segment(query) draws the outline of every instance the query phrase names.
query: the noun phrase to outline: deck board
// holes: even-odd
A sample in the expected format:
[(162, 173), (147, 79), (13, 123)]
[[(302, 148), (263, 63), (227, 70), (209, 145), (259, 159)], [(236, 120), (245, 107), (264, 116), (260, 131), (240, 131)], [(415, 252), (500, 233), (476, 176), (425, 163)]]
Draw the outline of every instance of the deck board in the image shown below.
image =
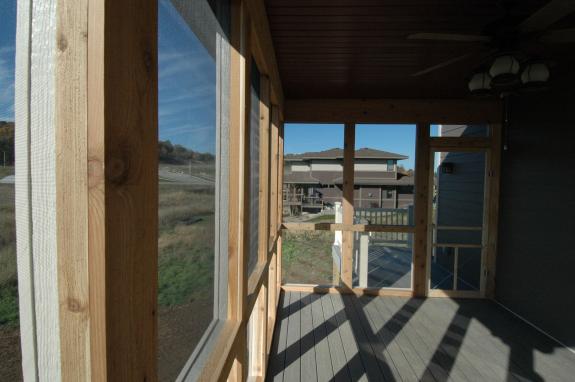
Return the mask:
[(266, 380), (283, 381), (444, 381), (510, 381), (571, 380), (575, 372), (575, 355), (494, 303), (486, 300), (466, 300), (442, 298), (426, 299), (414, 299), (398, 297), (374, 297), (332, 294), (324, 295), (291, 292), (284, 294), (278, 316)]
[(287, 332), (287, 337), (285, 353), (285, 366), (283, 380), (286, 381), (294, 381), (301, 380), (300, 368), (301, 360), (300, 345), (301, 333), (300, 326), (301, 322), (300, 317), (300, 307), (301, 297), (300, 293), (297, 292), (290, 295), (289, 314)]
[(316, 294), (311, 294), (311, 306), (313, 327), (315, 348), (317, 379), (319, 381), (330, 381), (334, 376), (329, 346), (327, 338), (327, 333), (325, 325), (325, 321), (321, 304), (321, 296)]
[(314, 333), (313, 320), (311, 308), (311, 295), (302, 293), (301, 296), (301, 340), (301, 380), (312, 381), (318, 380), (317, 379), (315, 346)]

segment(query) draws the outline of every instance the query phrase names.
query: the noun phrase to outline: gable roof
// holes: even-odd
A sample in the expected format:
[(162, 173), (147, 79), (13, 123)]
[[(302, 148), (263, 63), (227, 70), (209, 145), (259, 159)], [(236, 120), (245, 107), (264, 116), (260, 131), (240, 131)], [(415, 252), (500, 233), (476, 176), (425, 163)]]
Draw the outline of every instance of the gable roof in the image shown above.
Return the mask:
[[(343, 149), (339, 148), (334, 148), (323, 151), (317, 152), (309, 152), (298, 154), (286, 154), (284, 158), (287, 161), (295, 161), (313, 159), (343, 159)], [(355, 159), (392, 159), (401, 160), (408, 159), (408, 156), (400, 154), (379, 150), (368, 148), (361, 148), (355, 151)]]

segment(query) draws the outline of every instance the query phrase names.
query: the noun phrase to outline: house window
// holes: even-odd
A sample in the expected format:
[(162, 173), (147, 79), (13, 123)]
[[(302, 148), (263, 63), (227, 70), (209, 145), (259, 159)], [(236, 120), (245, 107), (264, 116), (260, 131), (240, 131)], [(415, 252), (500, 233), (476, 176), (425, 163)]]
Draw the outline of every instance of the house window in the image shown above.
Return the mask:
[(395, 169), (395, 165), (394, 160), (387, 160), (387, 170), (390, 171), (394, 171)]
[(229, 46), (227, 38), (229, 25), (229, 1), (183, 0), (159, 0), (158, 19), (158, 48), (159, 182), (158, 337), (159, 377), (161, 381), (174, 380), (179, 377), (195, 379), (227, 314), (227, 277), (219, 276), (227, 273), (227, 241), (228, 159), (226, 155), (228, 142)]

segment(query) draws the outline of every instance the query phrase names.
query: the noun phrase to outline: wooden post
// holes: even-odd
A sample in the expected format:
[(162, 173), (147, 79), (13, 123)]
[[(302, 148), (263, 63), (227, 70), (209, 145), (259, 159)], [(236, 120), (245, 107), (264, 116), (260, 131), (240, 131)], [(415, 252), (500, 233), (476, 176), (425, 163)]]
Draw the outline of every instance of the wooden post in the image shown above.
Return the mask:
[[(229, 211), (228, 266), (228, 316), (230, 320), (240, 323), (244, 322), (244, 317), (247, 304), (247, 287), (248, 283), (247, 266), (247, 255), (249, 251), (249, 232), (245, 232), (249, 224), (249, 141), (250, 103), (251, 97), (249, 83), (250, 83), (251, 63), (249, 52), (249, 27), (245, 8), (240, 0), (232, 0), (231, 5), (231, 13), (230, 102), (230, 154), (229, 188), (236, 192), (230, 192)], [(240, 325), (232, 352), (234, 358), (228, 378), (231, 381), (243, 381), (247, 368), (247, 355), (245, 349), (247, 345), (247, 338), (246, 325)]]
[[(62, 380), (88, 380), (91, 374), (91, 361), (94, 366), (94, 377), (106, 377), (105, 348), (97, 343), (106, 337), (104, 333), (96, 331), (90, 336), (90, 316), (88, 238), (88, 128), (88, 79), (86, 75), (88, 68), (88, 42), (82, 32), (88, 28), (88, 0), (79, 1), (59, 0), (57, 5), (68, 11), (57, 13), (58, 52), (56, 62), (57, 69), (56, 114), (56, 204), (59, 302), (61, 376)], [(99, 307), (92, 312), (100, 319), (104, 317), (99, 314), (105, 312), (104, 295), (93, 296), (93, 303)], [(84, 346), (90, 343), (90, 339), (99, 346)], [(99, 282), (103, 284), (102, 274), (98, 274)], [(93, 360), (90, 353), (91, 349), (95, 350)], [(95, 99), (96, 94), (90, 94), (90, 99)], [(97, 228), (103, 229), (102, 225)]]
[(260, 115), (259, 129), (260, 133), (259, 162), (259, 219), (258, 217), (259, 226), (258, 261), (259, 263), (267, 261), (269, 249), (269, 204), (270, 196), (269, 191), (270, 148), (270, 85), (268, 77), (260, 75), (260, 101), (259, 105)]
[[(89, 269), (91, 371), (93, 379), (133, 380), (138, 379), (156, 380), (157, 376), (157, 315), (158, 221), (157, 102), (157, 3), (129, 0), (120, 2), (89, 0), (88, 19), (88, 95), (87, 100), (88, 120), (87, 127), (88, 221), (88, 247)], [(59, 39), (61, 49), (70, 49), (65, 40)], [(71, 303), (81, 310), (81, 303)], [(70, 364), (70, 368), (79, 368), (78, 364)]]
[(278, 142), (279, 144), (279, 109), (277, 105), (272, 105), (271, 110), (271, 122), (270, 145), (271, 146), (270, 153), (271, 164), (269, 182), (270, 180), (270, 194), (269, 213), (270, 231), (269, 236), (273, 241), (276, 237), (279, 225), (278, 212), (279, 199), (278, 195), (281, 195), (281, 185), (278, 180), (280, 171), (278, 167), (279, 163)]
[[(238, 290), (239, 298), (238, 317), (243, 323), (240, 327), (236, 349), (236, 370), (239, 380), (242, 381), (246, 379), (249, 371), (247, 348), (247, 324), (249, 317), (247, 298), (248, 294), (247, 288), (248, 284), (248, 259), (250, 251), (250, 167), (250, 149), (251, 99), (251, 71), (252, 59), (250, 51), (250, 35), (251, 31), (249, 18), (244, 12), (242, 20), (242, 28), (246, 28), (242, 34), (242, 50), (244, 66), (242, 70), (244, 71), (244, 83), (243, 88), (244, 94), (243, 113), (243, 158), (239, 161), (243, 165), (242, 178), (243, 185), (242, 202), (242, 206), (240, 209), (242, 240), (242, 248), (239, 255), (241, 259), (241, 268), (239, 273), (241, 289)], [(245, 12), (245, 6), (242, 10)]]
[(413, 255), (413, 291), (415, 296), (422, 297), (426, 295), (427, 287), (427, 255), (429, 242), (428, 237), (428, 231), (430, 207), (430, 188), (431, 156), (429, 144), (430, 138), (430, 125), (426, 123), (417, 124), (415, 183), (415, 227)]
[[(344, 142), (343, 181), (343, 198), (342, 202), (343, 208), (343, 225), (352, 225), (354, 213), (354, 163), (355, 141), (355, 124), (351, 123), (345, 123)], [(341, 280), (345, 288), (352, 289), (353, 247), (353, 232), (349, 231), (344, 231), (342, 237), (342, 259)]]
[[(282, 121), (280, 121), (278, 127), (278, 185), (279, 193), (278, 191), (277, 219), (278, 227), (281, 226), (283, 219), (283, 188), (284, 166), (284, 126)], [(277, 243), (277, 289), (278, 297), (281, 292), (282, 276), (282, 234), (280, 231)]]
[(498, 234), (500, 191), (501, 168), (502, 146), (502, 129), (501, 124), (491, 124), (492, 134), (492, 143), (489, 151), (488, 186), (487, 221), (487, 226), (483, 228), (487, 231), (485, 271), (485, 297), (493, 299), (495, 295), (496, 280), (495, 277)]

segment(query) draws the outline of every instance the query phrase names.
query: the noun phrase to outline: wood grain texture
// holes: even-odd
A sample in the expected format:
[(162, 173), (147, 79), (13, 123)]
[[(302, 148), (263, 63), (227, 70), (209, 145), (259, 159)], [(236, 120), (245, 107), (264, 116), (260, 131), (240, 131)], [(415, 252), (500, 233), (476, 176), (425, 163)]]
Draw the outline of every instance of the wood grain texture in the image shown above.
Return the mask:
[(105, 273), (96, 276), (105, 278), (107, 375), (108, 380), (157, 380), (157, 324), (158, 214), (158, 170), (157, 148), (158, 132), (157, 77), (158, 73), (157, 56), (157, 3), (132, 0), (119, 2), (108, 0), (104, 2), (103, 64), (104, 116), (98, 120), (103, 126), (104, 143), (105, 194), (104, 198), (105, 214), (103, 230), (105, 238)]
[[(343, 196), (342, 200), (343, 212), (343, 224), (348, 226), (353, 225), (354, 211), (354, 166), (355, 144), (355, 124), (346, 122), (344, 134), (344, 149), (343, 172)], [(341, 275), (341, 281), (344, 287), (352, 288), (353, 250), (353, 233), (349, 231), (344, 231), (342, 235), (342, 252)]]
[(107, 354), (108, 341), (106, 334), (96, 335), (96, 333), (107, 333), (106, 282), (106, 204), (105, 192), (106, 188), (105, 169), (106, 150), (105, 141), (106, 132), (105, 119), (105, 109), (104, 50), (105, 32), (104, 24), (105, 16), (105, 3), (101, 1), (89, 0), (88, 17), (88, 77), (87, 81), (88, 91), (87, 155), (88, 193), (88, 254), (90, 317), (90, 330), (92, 334), (90, 341), (91, 361), (91, 376), (96, 380), (106, 380), (108, 363)]
[(501, 180), (502, 142), (502, 135), (503, 133), (501, 124), (491, 124), (492, 134), (492, 141), (489, 153), (489, 167), (488, 172), (489, 182), (487, 210), (487, 225), (485, 228), (487, 231), (487, 236), (485, 266), (486, 275), (485, 280), (485, 296), (488, 298), (495, 298), (496, 278), (495, 280), (499, 221), (500, 188)]
[[(243, 160), (245, 154), (244, 149), (245, 96), (244, 92), (245, 80), (245, 62), (242, 50), (242, 45), (245, 31), (242, 26), (242, 9), (240, 0), (232, 0), (231, 5), (231, 24), (230, 81), (230, 117), (229, 156), (230, 170), (228, 174), (229, 178), (230, 198), (229, 202), (228, 253), (228, 319), (241, 322), (240, 301), (240, 293), (243, 288), (241, 275), (243, 270), (242, 245), (242, 234), (243, 222), (241, 212), (244, 184), (243, 171), (244, 167)], [(235, 189), (238, 192), (230, 192)]]
[(279, 108), (275, 105), (271, 105), (271, 120), (270, 143), (270, 173), (269, 180), (270, 194), (269, 213), (270, 235), (270, 239), (274, 241), (278, 230), (278, 195), (281, 194), (281, 185), (278, 180), (279, 176), (279, 172), (284, 170), (278, 168), (279, 162), (278, 158), (279, 130), (278, 132), (279, 124)]
[(260, 130), (259, 137), (260, 146), (259, 151), (259, 199), (259, 217), (258, 219), (259, 225), (258, 262), (266, 262), (269, 250), (269, 212), (270, 190), (269, 174), (270, 166), (270, 82), (267, 76), (260, 75), (260, 103), (259, 107), (260, 115), (260, 121), (259, 126)]
[[(284, 126), (282, 121), (280, 120), (278, 128), (278, 192), (277, 215), (278, 227), (283, 222), (283, 188), (284, 166)], [(278, 232), (277, 249), (277, 280), (278, 296), (279, 296), (282, 279), (282, 242), (281, 231)]]
[(292, 123), (300, 122), (307, 123), (341, 123), (347, 121), (353, 121), (357, 123), (423, 123), (427, 122), (449, 124), (482, 123), (499, 122), (501, 115), (501, 101), (453, 99), (348, 99), (285, 99), (285, 121)]
[(427, 288), (427, 262), (429, 235), (430, 188), (431, 156), (429, 144), (430, 126), (428, 123), (417, 124), (416, 141), (415, 187), (415, 227), (413, 257), (413, 291), (416, 296), (425, 296)]
[(56, 112), (56, 201), (57, 225), (59, 305), (60, 309), (60, 335), (61, 377), (65, 381), (91, 380), (89, 287), (88, 264), (88, 216), (87, 113), (88, 97), (87, 74), (88, 42), (86, 38), (88, 23), (88, 0), (76, 1), (58, 0), (58, 9), (66, 9), (66, 12), (58, 12), (57, 17)]

